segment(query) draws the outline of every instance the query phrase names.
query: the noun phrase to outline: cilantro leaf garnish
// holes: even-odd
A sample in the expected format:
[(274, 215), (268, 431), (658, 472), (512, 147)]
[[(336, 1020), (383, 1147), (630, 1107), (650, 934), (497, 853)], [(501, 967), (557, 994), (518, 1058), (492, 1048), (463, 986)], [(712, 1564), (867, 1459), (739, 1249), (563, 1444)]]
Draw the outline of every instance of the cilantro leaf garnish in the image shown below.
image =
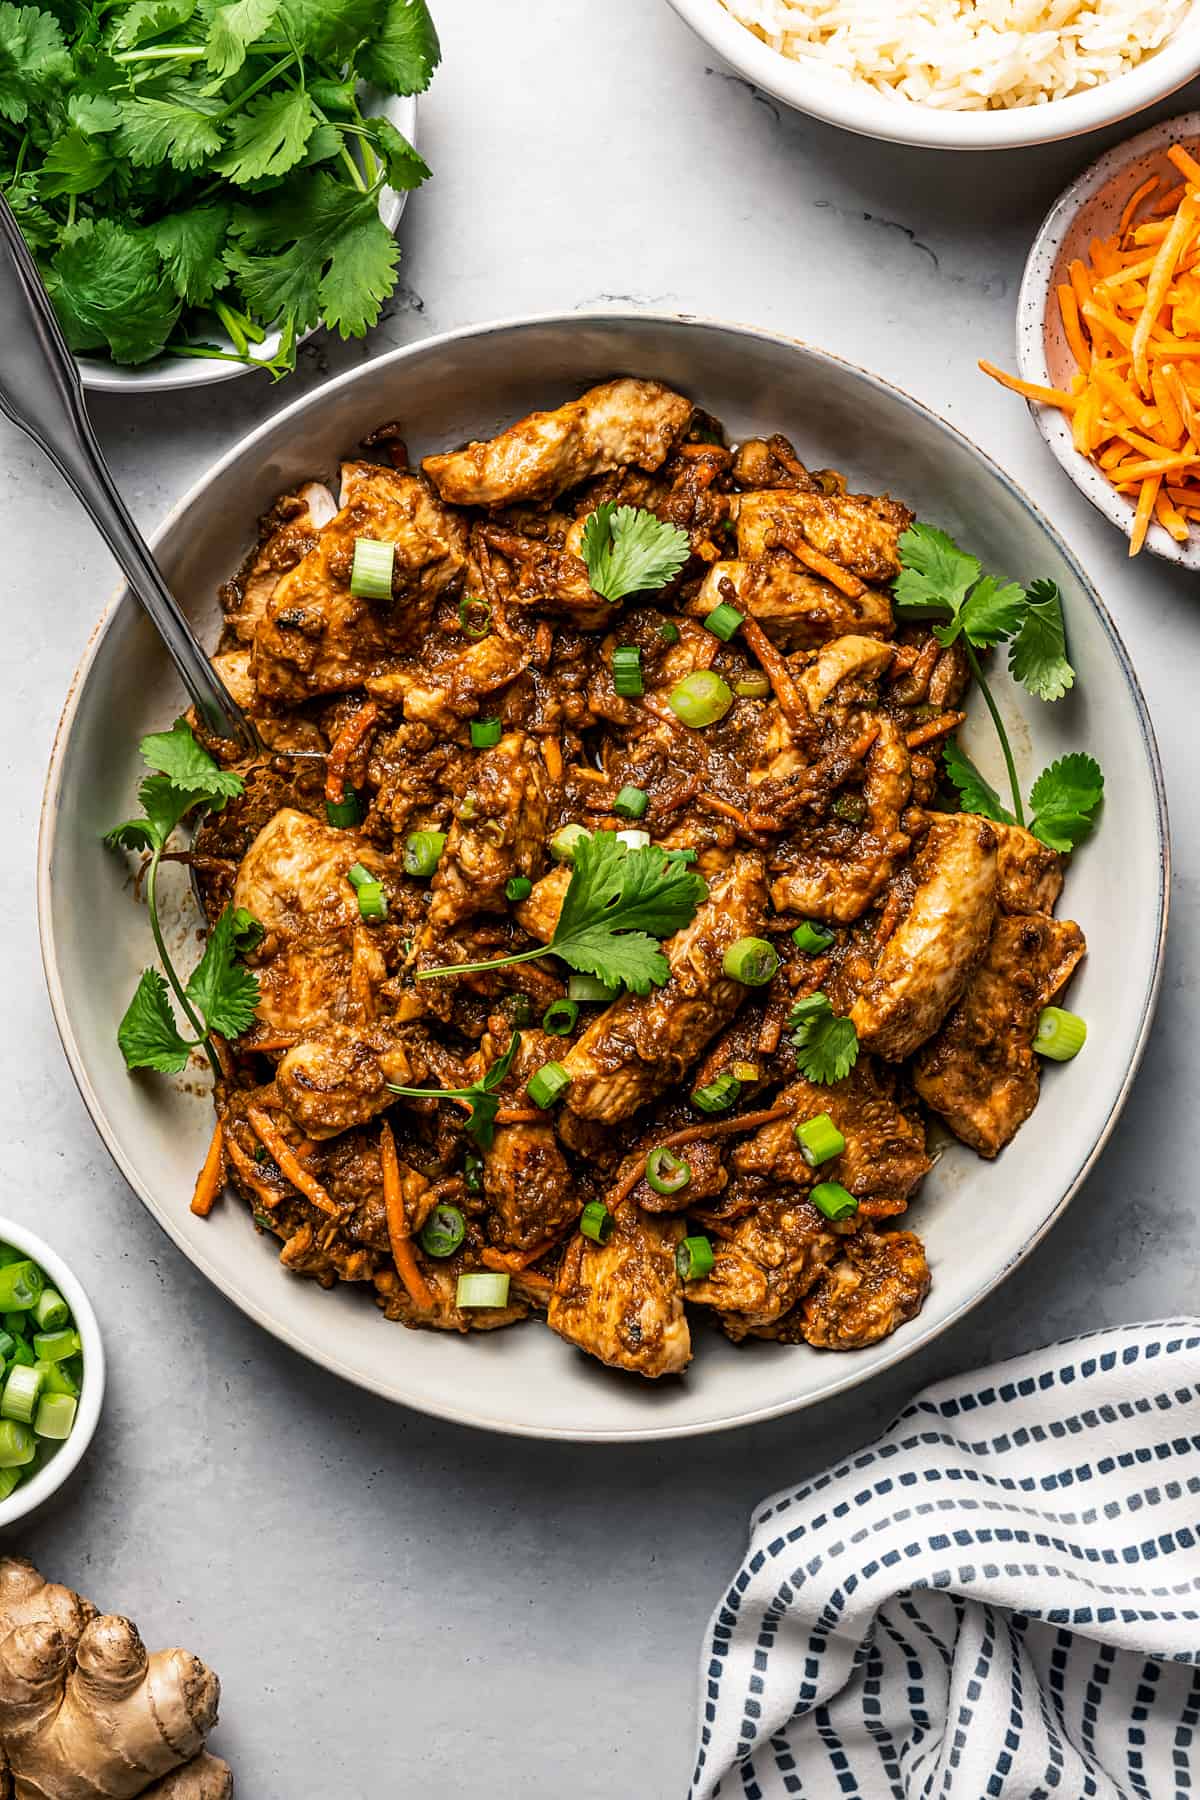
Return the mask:
[(29, 117), (31, 109), (38, 110), (71, 74), (71, 60), (58, 22), (50, 13), (31, 6), (16, 6), (5, 1), (0, 6), (0, 116), (19, 126)]
[(214, 169), (242, 187), (265, 177), (282, 175), (300, 161), (319, 119), (306, 89), (285, 90), (261, 94), (233, 120), (229, 147), (213, 164)]
[(441, 56), (439, 40), (430, 14), (422, 0), (388, 0), (382, 21), (376, 21), (359, 55), (359, 69), (364, 78), (382, 88), (398, 94), (417, 94), (427, 89)]
[(981, 567), (977, 558), (961, 550), (950, 536), (940, 529), (918, 521), (900, 535), (899, 546), (902, 569), (894, 583), (893, 592), (897, 612), (913, 616), (957, 612), (969, 590), (980, 577)]
[(451, 1099), (456, 1098), (470, 1102), (471, 1111), (464, 1128), (469, 1136), (484, 1149), (490, 1149), (493, 1143), (497, 1115), (500, 1103), (497, 1091), (510, 1071), (520, 1043), (520, 1034), (514, 1031), (506, 1050), (478, 1081), (463, 1089), (433, 1089), (387, 1084), (391, 1092), (405, 1097)]
[(628, 595), (661, 588), (678, 575), (691, 554), (688, 533), (659, 519), (650, 511), (605, 501), (587, 518), (582, 535), (581, 550), (593, 591), (613, 603)]
[(1032, 583), (1026, 593), (1026, 607), (1019, 631), (1009, 650), (1009, 671), (1030, 693), (1047, 702), (1059, 700), (1074, 684), (1075, 672), (1066, 657), (1065, 630), (1060, 592), (1056, 583), (1046, 578)]
[(1077, 752), (1066, 755), (1048, 766), (1034, 783), (1030, 797), (1033, 814), (1031, 828), (1035, 835), (1052, 848), (1064, 852), (1072, 850), (1093, 829), (1096, 814), (1103, 798), (1104, 778), (1099, 766), (1091, 756)]
[(180, 305), (149, 239), (105, 218), (78, 224), (43, 273), (70, 347), (75, 351), (108, 350), (119, 360), (135, 364), (159, 353), (178, 320)]
[(222, 769), (197, 741), (184, 718), (176, 720), (169, 732), (148, 735), (140, 742), (140, 752), (150, 768), (163, 774), (174, 789), (196, 793), (211, 802), (239, 795), (243, 790), (242, 778), (235, 773)]
[(157, 970), (148, 968), (143, 971), (132, 999), (118, 1027), (117, 1040), (128, 1068), (149, 1068), (162, 1073), (180, 1073), (187, 1065), (193, 1044), (181, 1036), (172, 1009), (166, 981)]
[(209, 1029), (227, 1037), (236, 1037), (248, 1030), (253, 1020), (259, 996), (259, 984), (256, 976), (238, 960), (239, 944), (249, 947), (255, 939), (254, 926), (260, 942), (262, 933), (257, 921), (243, 909), (227, 906), (209, 932), (203, 956), (185, 985), (186, 996), (202, 1014)]
[(958, 791), (963, 810), (981, 815), (993, 821), (1008, 824), (1015, 824), (1012, 814), (1004, 807), (996, 790), (980, 772), (954, 739), (949, 739), (944, 746), (943, 765), (946, 776)]
[(418, 971), (418, 979), (433, 979), (455, 974), (481, 972), (554, 954), (578, 972), (594, 975), (608, 986), (626, 988), (643, 995), (669, 979), (669, 965), (660, 942), (688, 924), (708, 892), (704, 880), (654, 844), (632, 849), (612, 831), (596, 831), (576, 843), (571, 877), (555, 930), (549, 944), (484, 962), (462, 964)]
[(806, 1079), (815, 1084), (832, 1085), (844, 1079), (856, 1062), (859, 1048), (856, 1029), (851, 1019), (836, 1016), (826, 994), (818, 991), (798, 1001), (789, 1018), (790, 1039), (796, 1050), (797, 1066)]

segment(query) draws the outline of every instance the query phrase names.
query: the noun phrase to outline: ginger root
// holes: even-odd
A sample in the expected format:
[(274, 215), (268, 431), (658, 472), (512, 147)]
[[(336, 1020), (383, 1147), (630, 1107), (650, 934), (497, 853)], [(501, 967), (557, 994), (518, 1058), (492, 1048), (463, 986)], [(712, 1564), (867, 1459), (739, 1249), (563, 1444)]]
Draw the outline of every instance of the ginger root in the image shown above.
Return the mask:
[(191, 1653), (174, 1648), (148, 1655), (133, 1623), (115, 1615), (99, 1616), (91, 1603), (63, 1585), (48, 1582), (24, 1559), (1, 1557), (0, 1562), (0, 1800), (202, 1800), (229, 1800), (234, 1784), (227, 1764), (206, 1752), (203, 1741), (216, 1722), (220, 1687), (216, 1675)]

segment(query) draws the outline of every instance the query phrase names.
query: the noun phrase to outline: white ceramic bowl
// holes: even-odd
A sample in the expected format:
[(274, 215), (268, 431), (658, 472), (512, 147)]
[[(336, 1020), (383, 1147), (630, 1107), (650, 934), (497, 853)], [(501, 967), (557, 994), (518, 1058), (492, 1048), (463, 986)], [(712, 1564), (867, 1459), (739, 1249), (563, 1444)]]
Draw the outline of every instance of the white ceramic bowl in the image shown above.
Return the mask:
[(0, 1241), (14, 1246), (40, 1265), (48, 1279), (69, 1304), (82, 1343), (83, 1377), (77, 1415), (70, 1436), (63, 1441), (32, 1478), (21, 1483), (0, 1505), (0, 1531), (35, 1511), (64, 1485), (83, 1458), (95, 1434), (100, 1417), (105, 1385), (105, 1359), (100, 1329), (89, 1298), (73, 1272), (57, 1252), (39, 1236), (17, 1221), (0, 1217)]
[(668, 0), (675, 10), (715, 52), (759, 87), (802, 112), (868, 137), (926, 147), (967, 150), (994, 150), (1035, 144), (1070, 137), (1115, 123), (1170, 95), (1200, 70), (1200, 8), (1193, 7), (1176, 33), (1159, 51), (1118, 79), (1064, 99), (1032, 107), (978, 111), (954, 111), (916, 104), (881, 94), (865, 83), (842, 82), (819, 69), (789, 59), (766, 44), (731, 14), (720, 0)]
[[(253, 372), (253, 361), (268, 361), (279, 351), (280, 333), (269, 332), (261, 345), (251, 346), (251, 361), (226, 362), (221, 360), (163, 356), (141, 365), (131, 366), (114, 363), (110, 359), (82, 356), (78, 360), (84, 388), (130, 395), (203, 387)], [(363, 111), (385, 116), (411, 143), (416, 144), (417, 97), (385, 96), (369, 89), (363, 98)], [(390, 232), (397, 228), (408, 198), (407, 193), (384, 188), (379, 199), (380, 218)], [(215, 342), (223, 351), (234, 352), (233, 343), (217, 328), (204, 340)], [(304, 332), (301, 343), (313, 334)]]
[[(1091, 238), (1113, 233), (1129, 195), (1151, 174), (1162, 176), (1167, 187), (1181, 179), (1165, 154), (1172, 144), (1181, 143), (1194, 154), (1200, 151), (1200, 113), (1194, 112), (1163, 121), (1108, 151), (1079, 176), (1051, 207), (1035, 239), (1024, 269), (1017, 305), (1017, 355), (1021, 376), (1040, 385), (1068, 386), (1077, 366), (1064, 334), (1056, 296), (1057, 285), (1069, 281), (1068, 268), (1073, 258), (1085, 258)], [(1029, 410), (1054, 456), (1086, 498), (1127, 536), (1131, 536), (1136, 504), (1116, 491), (1100, 470), (1075, 449), (1068, 419), (1058, 408), (1031, 403)], [(1194, 570), (1200, 569), (1200, 534), (1194, 528), (1188, 541), (1178, 543), (1159, 523), (1152, 522), (1144, 544), (1151, 553)]]
[[(1103, 756), (1108, 780), (1103, 827), (1071, 868), (1065, 903), (1087, 930), (1092, 952), (1070, 995), (1091, 1026), (1086, 1053), (1047, 1074), (1043, 1103), (999, 1161), (987, 1164), (959, 1145), (948, 1151), (923, 1187), (909, 1219), (928, 1245), (935, 1280), (923, 1313), (889, 1340), (845, 1357), (763, 1343), (737, 1348), (699, 1323), (696, 1361), (686, 1377), (652, 1384), (601, 1368), (537, 1324), (466, 1338), (387, 1325), (361, 1290), (325, 1291), (280, 1269), (274, 1240), (256, 1236), (243, 1204), (227, 1199), (204, 1221), (188, 1212), (192, 1186), (212, 1129), (205, 1081), (127, 1075), (115, 1044), (116, 1026), (151, 948), (145, 912), (134, 903), (124, 862), (101, 849), (101, 832), (127, 813), (139, 779), (138, 737), (171, 719), (183, 703), (167, 659), (132, 599), (119, 597), (90, 643), (66, 706), (48, 777), (39, 850), (39, 924), (52, 1005), (72, 1069), (97, 1127), (135, 1191), (183, 1251), (245, 1312), (326, 1367), (385, 1396), (455, 1420), (533, 1436), (631, 1440), (703, 1432), (802, 1407), (861, 1381), (925, 1343), (978, 1300), (1033, 1247), (1080, 1184), (1113, 1126), (1141, 1054), (1157, 991), (1167, 900), (1167, 833), (1160, 768), (1143, 700), (1114, 626), (1069, 550), (1021, 490), (964, 437), (892, 386), (824, 353), (754, 329), (674, 316), (595, 314), (483, 326), (427, 340), (371, 362), (303, 396), (230, 451), (169, 517), (154, 540), (168, 581), (208, 642), (217, 630), (216, 590), (254, 539), (256, 518), (287, 485), (332, 468), (374, 424), (399, 418), (415, 455), (490, 434), (532, 408), (553, 405), (614, 372), (662, 377), (716, 413), (735, 437), (781, 429), (813, 466), (838, 466), (869, 492), (893, 487), (999, 570), (1057, 579), (1065, 596), (1071, 651), (1080, 679), (1072, 696), (1051, 708), (998, 681), (1025, 784), (1052, 757), (1089, 745)], [(986, 721), (974, 749), (994, 776), (998, 760)]]

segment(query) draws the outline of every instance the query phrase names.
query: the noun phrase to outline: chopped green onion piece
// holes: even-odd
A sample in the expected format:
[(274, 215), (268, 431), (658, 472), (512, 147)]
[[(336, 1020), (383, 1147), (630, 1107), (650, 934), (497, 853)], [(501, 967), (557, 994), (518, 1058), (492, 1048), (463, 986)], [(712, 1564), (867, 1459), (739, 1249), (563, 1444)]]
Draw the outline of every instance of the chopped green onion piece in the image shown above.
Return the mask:
[(338, 802), (326, 800), (325, 809), (327, 823), (333, 827), (343, 829), (354, 827), (361, 821), (361, 809), (358, 795), (353, 790), (346, 792), (342, 801)]
[(436, 830), (418, 830), (407, 834), (403, 856), (403, 869), (408, 875), (421, 878), (429, 878), (435, 872), (446, 844), (447, 834)]
[(464, 1158), (464, 1184), (468, 1193), (475, 1194), (482, 1193), (484, 1186), (484, 1164), (482, 1156), (475, 1150), (467, 1149)]
[(644, 687), (641, 665), (641, 651), (639, 647), (622, 645), (615, 648), (612, 653), (612, 675), (615, 692), (622, 697), (637, 697), (643, 695)]
[(613, 811), (620, 816), (631, 819), (640, 819), (645, 815), (649, 801), (649, 797), (645, 790), (633, 785), (626, 785), (620, 790), (613, 803)]
[(844, 1186), (835, 1182), (822, 1182), (813, 1187), (810, 1194), (811, 1201), (825, 1217), (834, 1222), (840, 1221), (858, 1212), (859, 1202)]
[(439, 1203), (434, 1208), (418, 1234), (418, 1241), (424, 1251), (436, 1258), (450, 1257), (463, 1241), (466, 1229), (463, 1213), (451, 1203)]
[(694, 864), (697, 860), (697, 853), (695, 849), (689, 848), (664, 848), (663, 853), (668, 860), (673, 860), (685, 864)]
[(546, 1110), (556, 1102), (570, 1085), (570, 1078), (563, 1066), (556, 1061), (551, 1061), (534, 1072), (527, 1084), (528, 1097), (539, 1109)]
[(578, 1018), (578, 1003), (568, 998), (558, 998), (548, 1007), (542, 1018), (542, 1030), (551, 1035), (567, 1036), (574, 1028)]
[(503, 1003), (504, 1010), (515, 1027), (524, 1027), (531, 1024), (533, 1015), (532, 1004), (528, 995), (518, 991), (507, 996)]
[(381, 600), (391, 600), (394, 562), (394, 544), (361, 537), (355, 539), (349, 592), (356, 597)]
[(732, 704), (733, 696), (728, 686), (720, 676), (711, 670), (697, 670), (682, 679), (668, 696), (668, 703), (681, 722), (692, 728), (701, 728), (712, 724), (723, 718)]
[(17, 1262), (26, 1260), (26, 1253), (9, 1244), (0, 1242), (0, 1267), (5, 1267)]
[(377, 881), (378, 877), (363, 865), (357, 862), (347, 871), (347, 879), (356, 890)]
[(381, 883), (377, 881), (370, 881), (359, 886), (357, 890), (358, 905), (360, 916), (365, 922), (386, 920), (388, 913), (388, 902)]
[(585, 1206), (580, 1217), (579, 1229), (584, 1236), (601, 1245), (605, 1244), (611, 1236), (615, 1222), (613, 1216), (602, 1201), (592, 1201)]
[(0, 1397), (0, 1418), (14, 1419), (28, 1425), (32, 1420), (42, 1388), (42, 1378), (35, 1366), (16, 1365), (10, 1371)]
[[(45, 1286), (43, 1273), (37, 1264), (29, 1259), (0, 1268), (0, 1311), (28, 1312), (34, 1307)], [(9, 1329), (13, 1329), (10, 1323), (6, 1320)]]
[(499, 743), (502, 735), (502, 723), (500, 718), (492, 718), (472, 720), (470, 726), (470, 739), (472, 747), (480, 749), (491, 747)]
[(14, 1337), (13, 1348), (9, 1354), (13, 1363), (32, 1367), (37, 1360), (31, 1347), (25, 1337), (19, 1334)]
[(800, 949), (814, 955), (826, 950), (834, 943), (836, 934), (832, 928), (817, 921), (805, 920), (792, 931), (793, 940)]
[(737, 679), (734, 683), (734, 692), (737, 696), (745, 698), (764, 698), (770, 693), (770, 682), (764, 674), (751, 673)]
[(680, 632), (678, 626), (673, 621), (664, 621), (658, 628), (659, 636), (664, 643), (672, 645), (678, 642), (680, 638)]
[(741, 1091), (741, 1084), (732, 1074), (722, 1074), (712, 1082), (692, 1092), (691, 1102), (703, 1112), (714, 1113), (725, 1111), (737, 1101)]
[(74, 1397), (57, 1392), (41, 1396), (34, 1421), (34, 1432), (41, 1438), (62, 1441), (69, 1436), (74, 1424), (78, 1403)]
[(575, 974), (570, 977), (568, 984), (568, 998), (573, 1001), (609, 1003), (618, 997), (620, 992), (619, 987), (610, 987), (596, 977), (584, 974)]
[(510, 1277), (509, 1273), (481, 1272), (472, 1272), (459, 1275), (455, 1301), (459, 1308), (502, 1308), (508, 1304)]
[(0, 1418), (0, 1469), (18, 1468), (32, 1462), (36, 1453), (36, 1439), (28, 1425), (8, 1418)]
[(15, 1346), (16, 1338), (6, 1330), (2, 1330), (0, 1334), (0, 1362), (6, 1362)]
[(651, 842), (650, 833), (642, 829), (632, 828), (620, 830), (615, 834), (618, 840), (632, 850), (647, 848)]
[(835, 817), (848, 823), (861, 823), (866, 816), (867, 806), (864, 796), (860, 793), (846, 793), (838, 796), (834, 801), (831, 809)]
[(1036, 1052), (1055, 1061), (1070, 1061), (1084, 1045), (1087, 1035), (1087, 1025), (1083, 1018), (1067, 1010), (1052, 1006), (1043, 1009), (1039, 1016), (1033, 1047)]
[(826, 1161), (842, 1153), (846, 1146), (846, 1140), (828, 1113), (823, 1113), (796, 1125), (794, 1129), (794, 1135), (802, 1157), (807, 1165), (814, 1169)]
[(42, 1393), (60, 1393), (78, 1396), (80, 1389), (79, 1383), (65, 1362), (59, 1363), (39, 1360), (34, 1366), (42, 1378)]
[(35, 1334), (33, 1338), (33, 1350), (37, 1359), (51, 1362), (60, 1361), (81, 1353), (82, 1346), (78, 1332), (73, 1329), (63, 1329), (54, 1331)]
[(533, 884), (529, 878), (521, 876), (511, 878), (506, 882), (505, 891), (506, 898), (511, 902), (517, 903), (523, 901), (529, 897), (532, 892)]
[(645, 1169), (645, 1178), (652, 1191), (660, 1195), (669, 1196), (681, 1191), (691, 1181), (692, 1169), (685, 1159), (675, 1156), (667, 1146), (657, 1146), (648, 1154)]
[(728, 642), (738, 630), (745, 616), (729, 603), (723, 601), (703, 619), (703, 627), (724, 642)]
[(737, 1080), (742, 1083), (752, 1083), (758, 1081), (760, 1073), (758, 1065), (749, 1061), (735, 1061), (731, 1066), (730, 1071)]
[(702, 1279), (710, 1273), (716, 1261), (710, 1240), (704, 1235), (687, 1236), (676, 1246), (676, 1265), (680, 1280), (686, 1282)]
[(590, 837), (590, 832), (581, 824), (573, 822), (562, 826), (550, 841), (549, 847), (552, 858), (559, 863), (573, 863), (576, 846), (582, 839)]
[(460, 626), (470, 638), (481, 639), (488, 635), (492, 610), (490, 602), (475, 596), (465, 595), (459, 600), (458, 615)]
[(745, 986), (764, 986), (772, 980), (779, 966), (779, 958), (773, 946), (765, 939), (749, 936), (739, 939), (726, 950), (723, 959), (723, 970), (729, 978)]
[[(28, 1327), (29, 1321), (25, 1313), (21, 1311), (6, 1311), (3, 1315), (3, 1322), (5, 1329), (17, 1334), (24, 1332)], [(8, 1267), (14, 1259), (10, 1259), (9, 1263), (1, 1266)]]
[(457, 816), (461, 821), (469, 822), (475, 818), (477, 810), (477, 800), (475, 794), (467, 793), (463, 798), (457, 810)]
[(5, 1467), (0, 1469), (0, 1500), (6, 1499), (20, 1483), (23, 1478), (22, 1470), (18, 1467)]

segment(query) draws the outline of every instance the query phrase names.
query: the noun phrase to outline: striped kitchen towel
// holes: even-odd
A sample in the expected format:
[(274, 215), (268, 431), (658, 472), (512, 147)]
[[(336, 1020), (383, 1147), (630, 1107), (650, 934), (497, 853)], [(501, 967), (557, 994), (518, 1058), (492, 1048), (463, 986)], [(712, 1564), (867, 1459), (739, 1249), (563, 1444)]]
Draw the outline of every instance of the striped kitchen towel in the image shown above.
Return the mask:
[(874, 1445), (756, 1510), (747, 1556), (711, 1620), (701, 1674), (701, 1719), (692, 1799), (916, 1800), (926, 1796), (994, 1800), (1200, 1800), (1200, 1760), (1194, 1756), (1200, 1703), (1200, 1319), (1104, 1330), (922, 1391)]

